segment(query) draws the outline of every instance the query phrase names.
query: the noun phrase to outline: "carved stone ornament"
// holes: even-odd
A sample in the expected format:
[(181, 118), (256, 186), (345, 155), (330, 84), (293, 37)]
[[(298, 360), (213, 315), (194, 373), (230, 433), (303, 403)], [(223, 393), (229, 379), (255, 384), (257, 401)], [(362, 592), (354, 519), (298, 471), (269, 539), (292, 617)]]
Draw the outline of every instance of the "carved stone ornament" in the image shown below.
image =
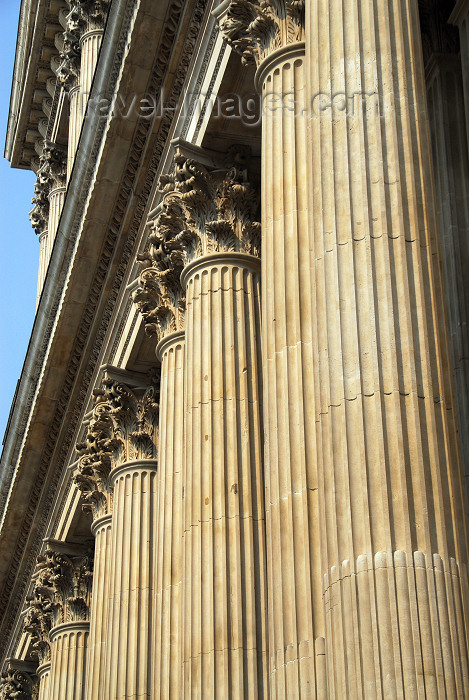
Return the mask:
[(32, 642), (32, 651), (38, 658), (39, 666), (50, 660), (50, 642), (49, 635), (52, 625), (52, 617), (51, 604), (48, 597), (44, 598), (39, 590), (35, 590), (35, 594), (29, 601), (29, 606), (26, 611), (24, 619), (24, 630), (30, 634)]
[(96, 29), (100, 29), (104, 27), (109, 5), (109, 0), (78, 0), (82, 18), (87, 24), (86, 30)]
[(149, 246), (147, 252), (138, 256), (142, 270), (139, 280), (140, 284), (134, 295), (134, 300), (143, 316), (147, 334), (163, 336), (184, 328), (185, 297), (180, 280), (181, 272), (189, 262), (204, 255), (219, 252), (243, 252), (258, 256), (260, 252), (261, 225), (256, 219), (259, 206), (258, 194), (248, 181), (246, 163), (250, 153), (247, 147), (237, 146), (229, 152), (227, 157), (231, 167), (226, 170), (210, 169), (178, 152), (175, 158), (175, 166), (172, 173), (161, 177), (160, 185), (163, 198), (159, 214), (150, 224)]
[(69, 556), (61, 552), (55, 551), (49, 547), (42, 556), (38, 557), (38, 573), (35, 583), (34, 594), (30, 608), (26, 611), (25, 629), (30, 632), (34, 639), (39, 656), (39, 647), (42, 643), (41, 651), (43, 656), (48, 654), (45, 645), (49, 643), (49, 635), (50, 629), (60, 624), (68, 622), (89, 621), (93, 572), (93, 559), (92, 554)]
[(220, 19), (220, 29), (236, 52), (240, 54), (244, 64), (255, 63), (259, 66), (274, 50), (304, 40), (305, 16), (305, 0), (232, 0), (229, 4), (227, 9)]
[(83, 495), (85, 509), (91, 510), (95, 519), (112, 511), (112, 497), (110, 482), (110, 473), (113, 468), (128, 461), (151, 459), (157, 459), (158, 403), (158, 390), (154, 381), (150, 386), (132, 388), (107, 376), (103, 381), (101, 388), (94, 390), (94, 406), (84, 442), (78, 444), (76, 448), (80, 458), (74, 480)]
[[(139, 279), (139, 286), (134, 294), (134, 301), (145, 320), (145, 331), (150, 336), (156, 334), (161, 338), (173, 332), (183, 330), (185, 313), (185, 296), (180, 279), (183, 267), (180, 262), (179, 254), (174, 255), (167, 252), (161, 243), (156, 222), (150, 222), (149, 248), (147, 252), (137, 257), (142, 270)], [(167, 208), (165, 203), (163, 209)]]
[(63, 45), (60, 54), (60, 64), (57, 73), (57, 77), (60, 83), (68, 90), (75, 84), (79, 75), (81, 50), (80, 43), (80, 39), (86, 28), (86, 23), (84, 20), (80, 0), (68, 0), (70, 10), (66, 17), (67, 27), (63, 34)]
[(0, 682), (0, 700), (33, 700), (36, 687), (36, 679), (30, 674), (23, 670), (17, 669), (13, 664), (9, 664), (7, 670), (2, 672)]
[(65, 185), (66, 172), (66, 155), (63, 149), (52, 143), (45, 141), (40, 159), (40, 166), (37, 175), (37, 179), (34, 188), (35, 195), (32, 200), (34, 206), (29, 215), (33, 227), (38, 235), (47, 230), (49, 210), (49, 197), (50, 193), (53, 188)]

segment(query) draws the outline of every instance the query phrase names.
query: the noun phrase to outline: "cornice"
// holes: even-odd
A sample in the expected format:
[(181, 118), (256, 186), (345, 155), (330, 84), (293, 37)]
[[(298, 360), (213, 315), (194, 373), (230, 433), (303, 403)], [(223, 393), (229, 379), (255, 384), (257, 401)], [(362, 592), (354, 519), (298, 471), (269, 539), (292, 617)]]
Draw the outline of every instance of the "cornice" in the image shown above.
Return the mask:
[(36, 132), (37, 140), (41, 138), (37, 117), (43, 112), (43, 102), (53, 93), (48, 93), (48, 78), (55, 78), (50, 59), (59, 53), (52, 38), (47, 34), (63, 32), (59, 17), (61, 8), (66, 7), (65, 0), (22, 0), (20, 12), (17, 47), (13, 75), (11, 97), (5, 149), (5, 157), (10, 160), (13, 167), (32, 169), (36, 156), (34, 142), (29, 139), (29, 135)]
[[(38, 554), (58, 485), (61, 480), (90, 388), (90, 383), (99, 360), (114, 308), (135, 249), (137, 236), (174, 115), (166, 115), (154, 131), (154, 122), (141, 118), (125, 126), (127, 131), (90, 113), (83, 130), (72, 176), (73, 187), (69, 188), (29, 349), (3, 457), (5, 507), (3, 526), (7, 528), (13, 512), (23, 524), (15, 529), (18, 538), (0, 569), (0, 608), (5, 612), (0, 628), (0, 655), (5, 653), (9, 633), (24, 598), (26, 585), (31, 575), (34, 556)], [(132, 57), (139, 61), (139, 76), (143, 73), (138, 33), (146, 30), (161, 38), (152, 63), (148, 65), (148, 80), (142, 91), (158, 93), (164, 82), (168, 83), (168, 99), (177, 103), (194, 50), (207, 2), (198, 0), (191, 4), (178, 0), (155, 4), (150, 0), (135, 3), (130, 0), (113, 0), (93, 90), (98, 94), (108, 93), (118, 81), (135, 74)], [(111, 169), (121, 175), (116, 182), (109, 179), (109, 160), (122, 153), (115, 145), (120, 136), (127, 149), (126, 161), (122, 168), (113, 161)], [(88, 209), (101, 220), (98, 229), (103, 231), (103, 239), (96, 240), (96, 219), (83, 220)], [(173, 55), (174, 42), (180, 34), (182, 18), (186, 24), (177, 55)], [(60, 354), (67, 356), (66, 367), (57, 372), (53, 366)], [(77, 280), (84, 280), (86, 292), (77, 294)], [(80, 249), (88, 251), (86, 261), (80, 259)], [(39, 410), (45, 422), (33, 422)], [(136, 33), (129, 41), (129, 31)], [(126, 236), (120, 234), (125, 224)], [(23, 497), (29, 487), (29, 498)]]

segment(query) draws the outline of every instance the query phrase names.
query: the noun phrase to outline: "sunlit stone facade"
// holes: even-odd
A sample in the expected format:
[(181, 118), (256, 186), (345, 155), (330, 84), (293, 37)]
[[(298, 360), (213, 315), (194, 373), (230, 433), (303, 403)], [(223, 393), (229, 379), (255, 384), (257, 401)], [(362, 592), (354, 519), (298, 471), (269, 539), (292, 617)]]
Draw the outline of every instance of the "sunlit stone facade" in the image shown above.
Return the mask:
[(469, 289), (469, 1), (457, 0), (22, 0), (6, 151), (11, 164), (37, 173), (31, 221), (38, 238), (38, 291), (36, 320), (4, 443), (0, 472), (0, 700), (259, 700), (464, 699), (469, 697), (469, 520)]

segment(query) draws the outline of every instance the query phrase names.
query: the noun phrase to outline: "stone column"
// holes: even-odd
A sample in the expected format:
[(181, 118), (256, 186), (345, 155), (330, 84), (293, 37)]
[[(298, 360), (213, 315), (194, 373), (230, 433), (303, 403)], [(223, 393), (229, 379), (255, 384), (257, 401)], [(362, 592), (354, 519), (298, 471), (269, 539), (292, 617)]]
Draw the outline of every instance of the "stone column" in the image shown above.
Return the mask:
[(149, 699), (151, 695), (151, 637), (152, 611), (154, 603), (156, 508), (157, 450), (158, 417), (157, 387), (153, 384), (143, 387), (109, 379), (105, 385), (106, 399), (114, 426), (114, 435), (119, 443), (114, 450), (113, 468), (110, 474), (110, 485), (113, 492), (113, 507), (111, 537), (109, 603), (107, 627), (105, 680), (102, 700)]
[(49, 213), (48, 230), (49, 234), (48, 241), (48, 260), (50, 260), (53, 245), (57, 231), (63, 206), (65, 200), (66, 188), (60, 184), (56, 184), (51, 191), (49, 195)]
[(162, 248), (178, 255), (185, 266), (181, 280), (186, 290), (185, 413), (184, 440), (185, 466), (183, 480), (184, 505), (183, 644), (183, 697), (224, 699), (259, 698), (267, 696), (265, 557), (261, 422), (259, 260), (260, 226), (255, 221), (258, 198), (248, 182), (243, 160), (246, 154), (241, 151), (232, 154), (234, 165), (230, 171), (209, 171), (201, 164), (177, 153), (174, 173), (165, 180), (164, 207), (156, 226)]
[(34, 207), (30, 213), (31, 222), (39, 236), (40, 249), (39, 262), (37, 296), (37, 301), (39, 301), (46, 275), (53, 245), (65, 196), (65, 156), (61, 148), (55, 144), (45, 141), (43, 146), (37, 178), (34, 190), (35, 195), (32, 201)]
[(102, 25), (104, 22), (104, 17), (102, 17), (100, 23), (101, 27), (92, 27), (85, 32), (81, 39), (81, 61), (80, 78), (82, 98), (82, 117), (84, 117), (87, 103), (91, 89), (102, 39), (103, 31)]
[(48, 229), (41, 231), (38, 238), (40, 247), (39, 254), (39, 262), (38, 273), (37, 290), (36, 307), (38, 304), (42, 291), (48, 267), (48, 252), (49, 248), (48, 241)]
[[(89, 632), (89, 617), (91, 601), (92, 567), (92, 560), (89, 556), (86, 549), (65, 543), (49, 541), (44, 556), (38, 558), (39, 569), (36, 577), (34, 599), (26, 614), (26, 629), (32, 634), (34, 646), (39, 656), (41, 672), (40, 694), (45, 700), (84, 700), (84, 694), (87, 663), (87, 651)], [(50, 671), (47, 667), (50, 658)], [(75, 553), (66, 555), (66, 551)]]
[(38, 700), (49, 700), (49, 696), (50, 676), (51, 665), (50, 661), (39, 666), (36, 671), (38, 680), (39, 687)]
[(69, 103), (69, 118), (68, 141), (67, 175), (67, 181), (69, 181), (73, 167), (77, 147), (80, 136), (82, 124), (82, 111), (80, 85), (76, 84), (68, 91)]
[(144, 317), (146, 334), (158, 336), (157, 356), (161, 363), (160, 408), (156, 558), (156, 580), (154, 614), (152, 623), (153, 635), (151, 647), (153, 655), (152, 697), (164, 700), (181, 697), (182, 645), (182, 628), (183, 488), (182, 484), (184, 433), (184, 352), (185, 347), (184, 324), (185, 300), (180, 281), (182, 267), (162, 252), (157, 240), (159, 232), (155, 229), (150, 233), (148, 252), (139, 258), (143, 269), (140, 276), (140, 285), (133, 298)]
[(69, 99), (68, 155), (67, 160), (67, 183), (70, 177), (81, 128), (80, 111), (80, 70), (81, 54), (80, 39), (86, 26), (84, 22), (80, 0), (68, 0), (70, 10), (66, 17), (67, 27), (63, 34), (63, 44), (60, 56), (61, 62), (57, 71), (57, 77), (59, 82), (63, 87)]
[(93, 517), (91, 530), (95, 538), (94, 560), (93, 603), (90, 618), (90, 630), (85, 698), (89, 700), (101, 700), (106, 683), (105, 674), (105, 659), (108, 636), (108, 612), (110, 594), (112, 503), (112, 492), (110, 477), (114, 457), (121, 445), (116, 435), (116, 427), (112, 419), (112, 404), (110, 400), (109, 387), (107, 381), (102, 387), (94, 391), (94, 404), (87, 428), (84, 441), (76, 446), (77, 451), (80, 456), (74, 479), (83, 496), (83, 509), (91, 512)]
[(38, 700), (49, 700), (50, 675), (51, 665), (50, 630), (52, 624), (50, 606), (50, 600), (42, 596), (41, 581), (36, 580), (34, 591), (34, 595), (26, 612), (24, 620), (24, 628), (31, 636), (31, 653), (38, 658), (38, 666), (36, 672), (39, 688)]
[(262, 97), (262, 299), (265, 457), (269, 619), (269, 665), (272, 699), (325, 698), (324, 619), (322, 596), (314, 408), (312, 282), (308, 218), (307, 165), (307, 120), (304, 113), (306, 78), (304, 35), (304, 2), (286, 1), (261, 3), (234, 0), (222, 4), (218, 13), (222, 31), (246, 64), (254, 61), (257, 66), (256, 85)]
[(49, 700), (84, 700), (87, 652), (89, 633), (89, 622), (76, 622), (68, 622), (57, 626), (52, 629), (50, 635), (52, 659), (49, 686)]
[(67, 27), (63, 35), (63, 46), (60, 56), (61, 62), (57, 72), (58, 79), (68, 94), (69, 100), (69, 119), (67, 173), (67, 182), (70, 178), (80, 135), (88, 98), (99, 52), (103, 29), (108, 7), (108, 0), (67, 0), (70, 8), (66, 18), (67, 22)]
[(465, 278), (469, 265), (469, 164), (465, 118), (464, 95), (457, 29), (446, 24), (446, 15), (434, 7), (431, 15), (422, 17), (422, 31), (428, 102), (428, 112), (431, 131), (439, 237), (448, 325), (456, 413), (465, 485), (466, 509), (469, 514), (469, 291)]
[(308, 0), (306, 29), (311, 107), (311, 170), (312, 254), (315, 276), (313, 301), (317, 332), (314, 366), (318, 384), (315, 419), (318, 427), (318, 462), (326, 634), (328, 698), (463, 698), (469, 695), (469, 676), (465, 622), (468, 612), (467, 539), (463, 506), (461, 468), (449, 386), (445, 317), (439, 271), (439, 255), (418, 6), (413, 0), (346, 3), (341, 0)]
[(460, 51), (462, 67), (462, 75), (464, 92), (465, 106), (465, 114), (467, 138), (467, 144), (469, 149), (469, 0), (456, 0), (456, 4), (452, 13), (448, 21), (459, 28), (460, 40)]

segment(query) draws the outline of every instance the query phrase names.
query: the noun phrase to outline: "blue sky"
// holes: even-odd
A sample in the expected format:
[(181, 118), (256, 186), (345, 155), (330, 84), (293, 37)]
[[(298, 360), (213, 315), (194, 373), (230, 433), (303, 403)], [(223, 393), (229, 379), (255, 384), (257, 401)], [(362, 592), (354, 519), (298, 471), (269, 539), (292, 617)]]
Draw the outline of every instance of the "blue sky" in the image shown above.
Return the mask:
[(20, 376), (34, 320), (39, 246), (37, 238), (29, 222), (28, 213), (32, 207), (31, 202), (35, 179), (34, 173), (28, 171), (13, 169), (3, 157), (9, 107), (12, 74), (14, 61), (20, 0), (0, 0), (0, 25), (2, 29), (2, 40), (0, 44), (0, 139), (1, 149), (0, 170), (0, 234), (1, 238), (0, 257), (0, 368), (0, 442), (2, 441), (17, 381)]

